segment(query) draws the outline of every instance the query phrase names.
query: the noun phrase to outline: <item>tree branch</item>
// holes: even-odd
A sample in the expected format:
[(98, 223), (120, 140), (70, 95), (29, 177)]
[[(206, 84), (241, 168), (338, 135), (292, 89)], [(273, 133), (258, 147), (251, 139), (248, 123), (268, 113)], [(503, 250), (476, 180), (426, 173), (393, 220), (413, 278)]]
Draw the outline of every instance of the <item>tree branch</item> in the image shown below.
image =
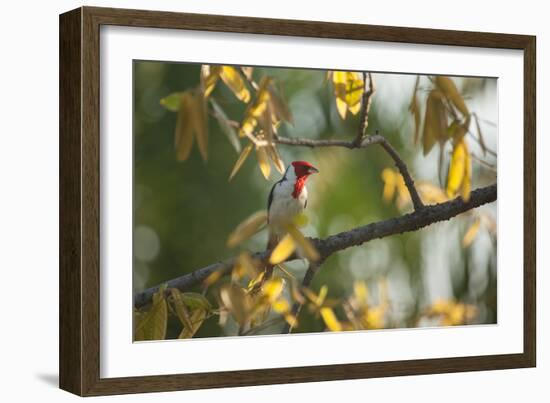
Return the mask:
[[(497, 200), (497, 184), (471, 191), (470, 199), (466, 202), (459, 198), (439, 204), (427, 206), (408, 214), (382, 221), (373, 223), (321, 239), (310, 239), (317, 249), (323, 261), (334, 253), (351, 247), (360, 245), (375, 239), (417, 230), (438, 222), (448, 220), (460, 214), (484, 204)], [(231, 258), (210, 265), (166, 282), (167, 288), (176, 288), (186, 292), (198, 284), (202, 283), (210, 274), (216, 271), (227, 273), (231, 270), (236, 258)], [(158, 291), (159, 286), (155, 286), (136, 294), (134, 298), (134, 307), (139, 308), (149, 303), (154, 293)], [(272, 251), (268, 250), (253, 254), (252, 257), (266, 264)], [(286, 261), (299, 259), (297, 255), (292, 255)]]

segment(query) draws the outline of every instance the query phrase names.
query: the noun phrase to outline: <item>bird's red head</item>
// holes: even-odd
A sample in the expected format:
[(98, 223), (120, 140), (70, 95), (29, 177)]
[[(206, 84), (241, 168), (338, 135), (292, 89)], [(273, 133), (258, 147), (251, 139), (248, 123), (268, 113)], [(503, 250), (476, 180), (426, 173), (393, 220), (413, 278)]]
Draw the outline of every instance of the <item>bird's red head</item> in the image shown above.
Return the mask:
[(307, 177), (312, 174), (314, 173), (318, 173), (319, 171), (308, 162), (306, 161), (295, 161), (291, 163), (294, 168), (295, 174), (297, 178)]

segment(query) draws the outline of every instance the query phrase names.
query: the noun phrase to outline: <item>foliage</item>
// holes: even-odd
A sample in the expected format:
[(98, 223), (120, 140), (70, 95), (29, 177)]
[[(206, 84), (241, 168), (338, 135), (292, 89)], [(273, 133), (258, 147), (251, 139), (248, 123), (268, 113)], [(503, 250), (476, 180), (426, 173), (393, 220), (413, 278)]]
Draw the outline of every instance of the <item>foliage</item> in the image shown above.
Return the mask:
[[(287, 234), (271, 252), (269, 263), (274, 266), (274, 276), (267, 278), (264, 265), (254, 259), (246, 247), (248, 241), (265, 228), (267, 213), (259, 210), (236, 225), (225, 241), (227, 248), (242, 248), (230, 273), (214, 272), (203, 282), (201, 293), (183, 292), (161, 286), (155, 294), (150, 305), (135, 311), (135, 340), (154, 340), (168, 338), (167, 329), (172, 318), (177, 320), (179, 330), (176, 338), (192, 338), (209, 318), (217, 316), (217, 323), (224, 332), (241, 335), (250, 335), (270, 331), (285, 322), (295, 328), (300, 325), (294, 307), (299, 306), (324, 330), (335, 331), (378, 329), (401, 326), (392, 320), (392, 304), (385, 276), (352, 282), (351, 292), (328, 298), (329, 285), (321, 284), (317, 292), (311, 287), (301, 285), (283, 264), (293, 253), (315, 263), (320, 259), (319, 253), (299, 228), (307, 224), (303, 216), (288, 225)], [(276, 78), (257, 68), (220, 65), (202, 65), (194, 84), (160, 98), (160, 106), (177, 115), (174, 131), (175, 157), (178, 161), (189, 161), (195, 148), (205, 163), (209, 158), (209, 117), (216, 121), (219, 130), (237, 154), (227, 176), (231, 182), (242, 172), (254, 149), (256, 164), (263, 178), (270, 180), (274, 170), (284, 174), (285, 165), (277, 141), (287, 125), (293, 125), (295, 118)], [(458, 196), (468, 201), (472, 187), (474, 158), (469, 143), (470, 125), (474, 121), (479, 144), (484, 156), (491, 151), (485, 143), (478, 115), (471, 112), (464, 97), (452, 78), (441, 76), (417, 76), (408, 107), (413, 123), (413, 143), (420, 146), (426, 157), (435, 145), (439, 145), (440, 157), (437, 167), (441, 178), (446, 146), (450, 144), (451, 150), (445, 183), (436, 184), (430, 181), (417, 181), (416, 187), (425, 204), (437, 204)], [(341, 125), (345, 125), (359, 113), (363, 105), (366, 81), (360, 72), (330, 71), (325, 84), (329, 89)], [(452, 299), (438, 300), (411, 314), (411, 322), (418, 326), (428, 320), (444, 326), (466, 324), (476, 320), (477, 311), (474, 305)], [(381, 179), (381, 199), (388, 204), (395, 202), (396, 209), (404, 211), (411, 207), (410, 195), (400, 172), (387, 165), (377, 173)], [(496, 240), (496, 223), (491, 213), (474, 210), (463, 215), (462, 220), (467, 223), (462, 240), (462, 248), (470, 248), (483, 227)], [(230, 103), (222, 94), (229, 92), (233, 97)], [(426, 94), (425, 105), (421, 104), (422, 94)], [(218, 158), (211, 151), (211, 159)], [(331, 158), (339, 158), (335, 152)]]

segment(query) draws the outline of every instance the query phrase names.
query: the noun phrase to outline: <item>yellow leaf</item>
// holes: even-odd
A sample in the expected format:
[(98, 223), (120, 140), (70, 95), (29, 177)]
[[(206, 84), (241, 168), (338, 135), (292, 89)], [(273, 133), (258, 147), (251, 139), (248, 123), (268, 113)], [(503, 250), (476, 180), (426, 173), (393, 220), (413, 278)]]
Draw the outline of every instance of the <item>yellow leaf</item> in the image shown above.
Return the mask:
[(250, 92), (246, 87), (245, 83), (240, 74), (234, 67), (228, 66), (222, 66), (220, 75), (225, 84), (226, 84), (237, 98), (245, 103), (248, 103), (250, 99)]
[(296, 215), (293, 220), (293, 224), (298, 228), (307, 226), (309, 220), (308, 219), (307, 215), (303, 214), (305, 213), (299, 213), (301, 214)]
[(249, 155), (253, 148), (253, 143), (249, 143), (243, 150), (239, 156), (235, 164), (229, 177), (229, 181), (234, 177), (241, 167)]
[(342, 331), (342, 326), (336, 317), (331, 307), (326, 307), (322, 308), (321, 308), (320, 312), (323, 319), (327, 327), (330, 331)]
[(396, 188), (396, 175), (398, 175), (394, 170), (389, 168), (385, 168), (381, 175), (384, 183), (383, 196), (383, 200), (386, 202), (390, 202), (393, 198)]
[(240, 223), (234, 231), (229, 235), (227, 243), (227, 247), (234, 247), (239, 244), (248, 239), (252, 236), (266, 223), (267, 219), (267, 213), (264, 211), (258, 211), (250, 216), (244, 221)]
[(206, 102), (203, 96), (199, 92), (195, 92), (193, 99), (192, 118), (193, 126), (196, 137), (199, 150), (204, 161), (206, 161), (208, 157), (208, 134), (207, 123)]
[(364, 84), (361, 73), (356, 72), (334, 71), (331, 77), (332, 77), (336, 99), (337, 110), (342, 119), (345, 119), (348, 110), (355, 115), (360, 111), (362, 96), (364, 89)]
[(274, 311), (278, 313), (282, 314), (286, 313), (290, 311), (290, 305), (286, 299), (280, 299), (276, 301), (275, 301), (272, 306)]
[(189, 156), (192, 148), (194, 137), (193, 133), (194, 131), (192, 116), (193, 110), (193, 104), (194, 102), (191, 93), (186, 91), (181, 96), (175, 131), (175, 146), (178, 160), (182, 161), (186, 160)]
[(423, 134), (423, 151), (424, 155), (428, 154), (436, 142), (440, 142), (444, 141), (448, 138), (447, 127), (447, 114), (443, 100), (443, 94), (438, 90), (431, 90), (427, 98)]
[(471, 245), (475, 238), (479, 230), (480, 226), (480, 220), (481, 219), (477, 218), (475, 220), (470, 227), (469, 227), (464, 236), (462, 242), (463, 247), (467, 247)]
[(361, 306), (365, 306), (368, 305), (368, 289), (364, 281), (355, 281), (354, 284), (354, 294), (357, 301)]
[[(271, 78), (264, 76), (261, 81), (258, 89), (255, 102), (248, 107), (245, 113), (245, 117), (241, 125), (240, 132), (241, 137), (252, 134), (258, 124), (258, 121), (263, 114), (267, 112), (270, 99), (270, 94), (267, 88), (271, 81)], [(271, 120), (271, 116), (269, 115), (263, 119), (268, 120), (264, 124), (266, 127)]]
[(345, 120), (348, 108), (346, 102), (339, 98), (336, 98), (336, 102), (337, 110), (340, 116), (343, 120)]
[(451, 159), (447, 183), (447, 189), (446, 189), (448, 197), (454, 197), (459, 191), (463, 201), (468, 201), (470, 197), (471, 189), (472, 170), (471, 157), (464, 138), (460, 141), (455, 143)]
[(203, 281), (203, 285), (206, 287), (208, 287), (217, 282), (223, 275), (224, 274), (222, 270), (216, 270), (206, 277), (207, 278)]
[(284, 283), (283, 279), (279, 278), (273, 278), (265, 282), (262, 288), (263, 294), (267, 299), (271, 303), (278, 299), (282, 292), (284, 288)]
[(271, 254), (269, 261), (272, 265), (278, 264), (286, 260), (290, 256), (291, 256), (294, 251), (296, 247), (295, 241), (291, 235), (287, 233), (282, 239), (274, 249)]
[(213, 90), (220, 76), (221, 70), (221, 66), (201, 65), (201, 87), (203, 91), (205, 97), (209, 96)]
[(427, 204), (435, 204), (442, 203), (448, 201), (445, 191), (438, 187), (430, 183), (426, 182), (419, 182), (417, 186), (417, 190), (418, 190), (423, 201)]
[(271, 144), (266, 147), (267, 149), (268, 154), (275, 167), (279, 173), (284, 174), (285, 172), (285, 167), (284, 163), (281, 158), (277, 148), (274, 144)]
[(444, 76), (436, 76), (435, 79), (436, 84), (439, 88), (460, 112), (465, 117), (469, 115), (469, 112), (466, 106), (463, 98), (458, 91), (458, 90), (452, 79), (448, 77)]
[(309, 240), (303, 236), (303, 235), (294, 225), (290, 225), (287, 230), (306, 257), (310, 261), (317, 262), (320, 258), (319, 252), (317, 250)]
[(267, 153), (264, 147), (256, 147), (256, 153), (259, 167), (265, 179), (269, 179), (271, 171), (271, 165), (270, 165)]
[(385, 322), (384, 317), (385, 319), (385, 312), (386, 310), (384, 306), (378, 306), (374, 308), (370, 308), (366, 311), (365, 320), (367, 329), (380, 329), (384, 328)]
[(471, 157), (469, 152), (463, 139), (465, 150), (465, 172), (464, 177), (461, 188), (461, 196), (464, 201), (469, 201), (471, 193), (472, 168)]
[(447, 181), (447, 185), (446, 189), (448, 197), (453, 197), (461, 187), (466, 173), (466, 156), (467, 152), (465, 143), (462, 139), (461, 141), (455, 143), (452, 154)]
[(320, 287), (319, 294), (314, 301), (317, 306), (321, 306), (324, 302), (328, 293), (328, 287), (325, 285), (324, 284), (321, 288)]
[(237, 264), (241, 267), (243, 271), (248, 277), (252, 279), (256, 277), (258, 273), (258, 271), (256, 267), (256, 265), (248, 252), (241, 252), (237, 260)]

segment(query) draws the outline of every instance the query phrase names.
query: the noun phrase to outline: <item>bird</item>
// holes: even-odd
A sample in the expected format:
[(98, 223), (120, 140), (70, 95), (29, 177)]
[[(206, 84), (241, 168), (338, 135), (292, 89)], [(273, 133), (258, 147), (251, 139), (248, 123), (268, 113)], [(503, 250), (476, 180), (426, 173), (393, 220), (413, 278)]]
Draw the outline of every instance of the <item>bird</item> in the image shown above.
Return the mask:
[(307, 205), (308, 197), (308, 193), (306, 183), (310, 175), (320, 171), (307, 161), (294, 161), (288, 165), (283, 177), (273, 185), (269, 194), (268, 201), (268, 237), (267, 250), (272, 250), (287, 232), (288, 225), (293, 223), (294, 219), (303, 212)]

